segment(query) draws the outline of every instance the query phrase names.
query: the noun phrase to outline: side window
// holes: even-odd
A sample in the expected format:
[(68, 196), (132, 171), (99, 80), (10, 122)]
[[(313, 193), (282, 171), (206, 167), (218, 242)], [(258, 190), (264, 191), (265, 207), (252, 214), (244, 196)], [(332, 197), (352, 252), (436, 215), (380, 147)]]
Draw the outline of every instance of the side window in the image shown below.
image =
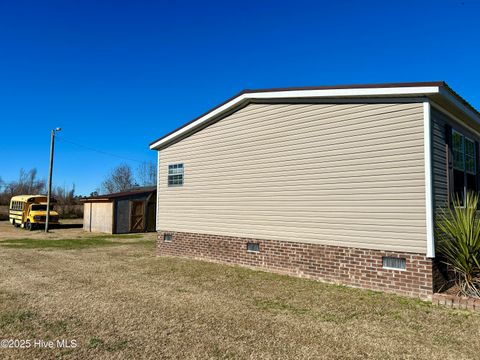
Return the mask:
[(465, 178), (464, 174), (465, 170), (465, 161), (464, 140), (464, 136), (460, 133), (452, 129), (452, 141), (453, 163), (453, 196), (454, 200), (457, 196), (463, 205), (465, 186)]
[(462, 205), (465, 200), (466, 193), (470, 191), (477, 191), (477, 163), (476, 146), (475, 141), (468, 138), (458, 131), (452, 129), (452, 143), (453, 165), (453, 196), (454, 198), (458, 197)]
[(178, 186), (183, 186), (184, 180), (184, 168), (183, 163), (177, 163), (179, 164), (174, 164), (168, 165), (168, 185), (169, 187)]
[(466, 187), (467, 191), (477, 191), (477, 178), (476, 176), (477, 172), (476, 165), (477, 163), (475, 147), (475, 142), (465, 137), (465, 169)]

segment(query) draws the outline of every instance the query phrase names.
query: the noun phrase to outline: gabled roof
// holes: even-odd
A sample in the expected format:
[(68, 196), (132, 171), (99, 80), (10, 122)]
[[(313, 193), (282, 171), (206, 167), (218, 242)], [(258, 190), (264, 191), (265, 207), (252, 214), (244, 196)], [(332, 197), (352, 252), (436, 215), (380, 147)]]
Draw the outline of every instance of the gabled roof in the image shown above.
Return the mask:
[(266, 101), (270, 100), (315, 99), (337, 99), (360, 98), (389, 98), (412, 97), (427, 97), (431, 99), (445, 101), (454, 106), (480, 125), (480, 113), (472, 106), (455, 92), (443, 81), (434, 81), (432, 82), (388, 83), (380, 84), (363, 84), (308, 87), (275, 88), (254, 90), (246, 89), (203, 114), (151, 143), (150, 149), (159, 150), (167, 147), (182, 138), (202, 128), (236, 108), (244, 106), (250, 102), (261, 100)]

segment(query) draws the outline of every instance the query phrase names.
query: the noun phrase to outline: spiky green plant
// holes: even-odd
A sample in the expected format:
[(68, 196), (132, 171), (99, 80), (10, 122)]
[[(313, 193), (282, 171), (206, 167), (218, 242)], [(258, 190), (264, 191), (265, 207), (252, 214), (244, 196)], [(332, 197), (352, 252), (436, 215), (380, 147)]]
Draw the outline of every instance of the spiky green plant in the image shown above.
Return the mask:
[(465, 203), (462, 207), (461, 200), (457, 197), (453, 200), (453, 208), (447, 207), (441, 210), (437, 218), (436, 225), (438, 250), (441, 256), (442, 260), (453, 273), (455, 281), (459, 289), (459, 295), (480, 297), (480, 219), (477, 214), (477, 208), (480, 196), (476, 193), (469, 192), (466, 197)]
[(455, 282), (459, 290), (459, 295), (478, 297), (480, 298), (480, 219), (477, 214), (477, 209), (479, 198), (478, 194), (469, 192), (467, 195), (463, 207), (460, 200), (457, 196), (453, 200), (453, 208), (448, 207), (441, 210), (436, 222), (436, 227), (437, 249), (441, 256), (442, 260), (453, 273)]

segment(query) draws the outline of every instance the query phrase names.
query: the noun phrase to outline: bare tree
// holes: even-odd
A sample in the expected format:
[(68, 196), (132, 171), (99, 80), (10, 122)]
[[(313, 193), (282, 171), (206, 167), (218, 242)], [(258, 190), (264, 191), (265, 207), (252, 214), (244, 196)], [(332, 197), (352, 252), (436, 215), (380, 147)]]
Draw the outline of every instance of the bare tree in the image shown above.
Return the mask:
[(36, 195), (37, 194), (44, 194), (46, 191), (46, 183), (45, 179), (37, 179), (37, 170), (34, 168), (27, 172), (23, 169), (20, 170), (19, 176), (18, 180), (7, 183), (3, 183), (3, 190), (0, 196), (0, 202), (4, 204), (9, 202), (12, 196), (28, 194)]
[(69, 191), (66, 187), (62, 187), (58, 186), (54, 189), (53, 193), (55, 198), (59, 204), (64, 205), (71, 205), (76, 204), (77, 200), (75, 196), (75, 185), (73, 184), (71, 189)]
[(45, 179), (37, 179), (37, 170), (34, 168), (27, 172), (23, 169), (20, 170), (19, 179), (8, 184), (5, 190), (7, 192), (12, 196), (23, 194), (40, 194), (46, 192), (46, 183)]
[(6, 195), (5, 194), (5, 189), (6, 185), (2, 178), (0, 176), (0, 205), (4, 205), (8, 204), (8, 200)]
[(156, 166), (154, 162), (143, 162), (138, 166), (137, 171), (137, 178), (139, 182), (142, 186), (156, 185), (157, 177), (157, 170)]
[(124, 163), (114, 168), (111, 172), (103, 182), (101, 186), (101, 191), (107, 193), (111, 193), (123, 191), (130, 189), (136, 185), (135, 182), (132, 169), (129, 165)]

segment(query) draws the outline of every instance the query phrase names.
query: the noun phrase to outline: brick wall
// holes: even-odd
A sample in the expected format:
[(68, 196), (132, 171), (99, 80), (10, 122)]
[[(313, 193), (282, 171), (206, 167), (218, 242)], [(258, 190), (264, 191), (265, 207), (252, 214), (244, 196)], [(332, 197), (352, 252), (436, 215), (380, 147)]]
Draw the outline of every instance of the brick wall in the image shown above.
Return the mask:
[(480, 299), (465, 297), (461, 297), (453, 295), (436, 293), (437, 294), (433, 294), (432, 301), (433, 305), (444, 305), (448, 307), (460, 309), (472, 310), (476, 311), (480, 311)]
[[(302, 243), (265, 240), (256, 240), (247, 238), (179, 232), (159, 231), (157, 245), (159, 255), (185, 257), (265, 269), (270, 271), (317, 279), (330, 282), (417, 297), (425, 299), (431, 299), (433, 289), (432, 260), (421, 254), (404, 253)], [(382, 269), (382, 256), (400, 257), (406, 259), (406, 271)], [(258, 243), (260, 247), (260, 253), (247, 252), (247, 246), (249, 242)], [(164, 241), (164, 233), (171, 234), (172, 241), (168, 242)]]

